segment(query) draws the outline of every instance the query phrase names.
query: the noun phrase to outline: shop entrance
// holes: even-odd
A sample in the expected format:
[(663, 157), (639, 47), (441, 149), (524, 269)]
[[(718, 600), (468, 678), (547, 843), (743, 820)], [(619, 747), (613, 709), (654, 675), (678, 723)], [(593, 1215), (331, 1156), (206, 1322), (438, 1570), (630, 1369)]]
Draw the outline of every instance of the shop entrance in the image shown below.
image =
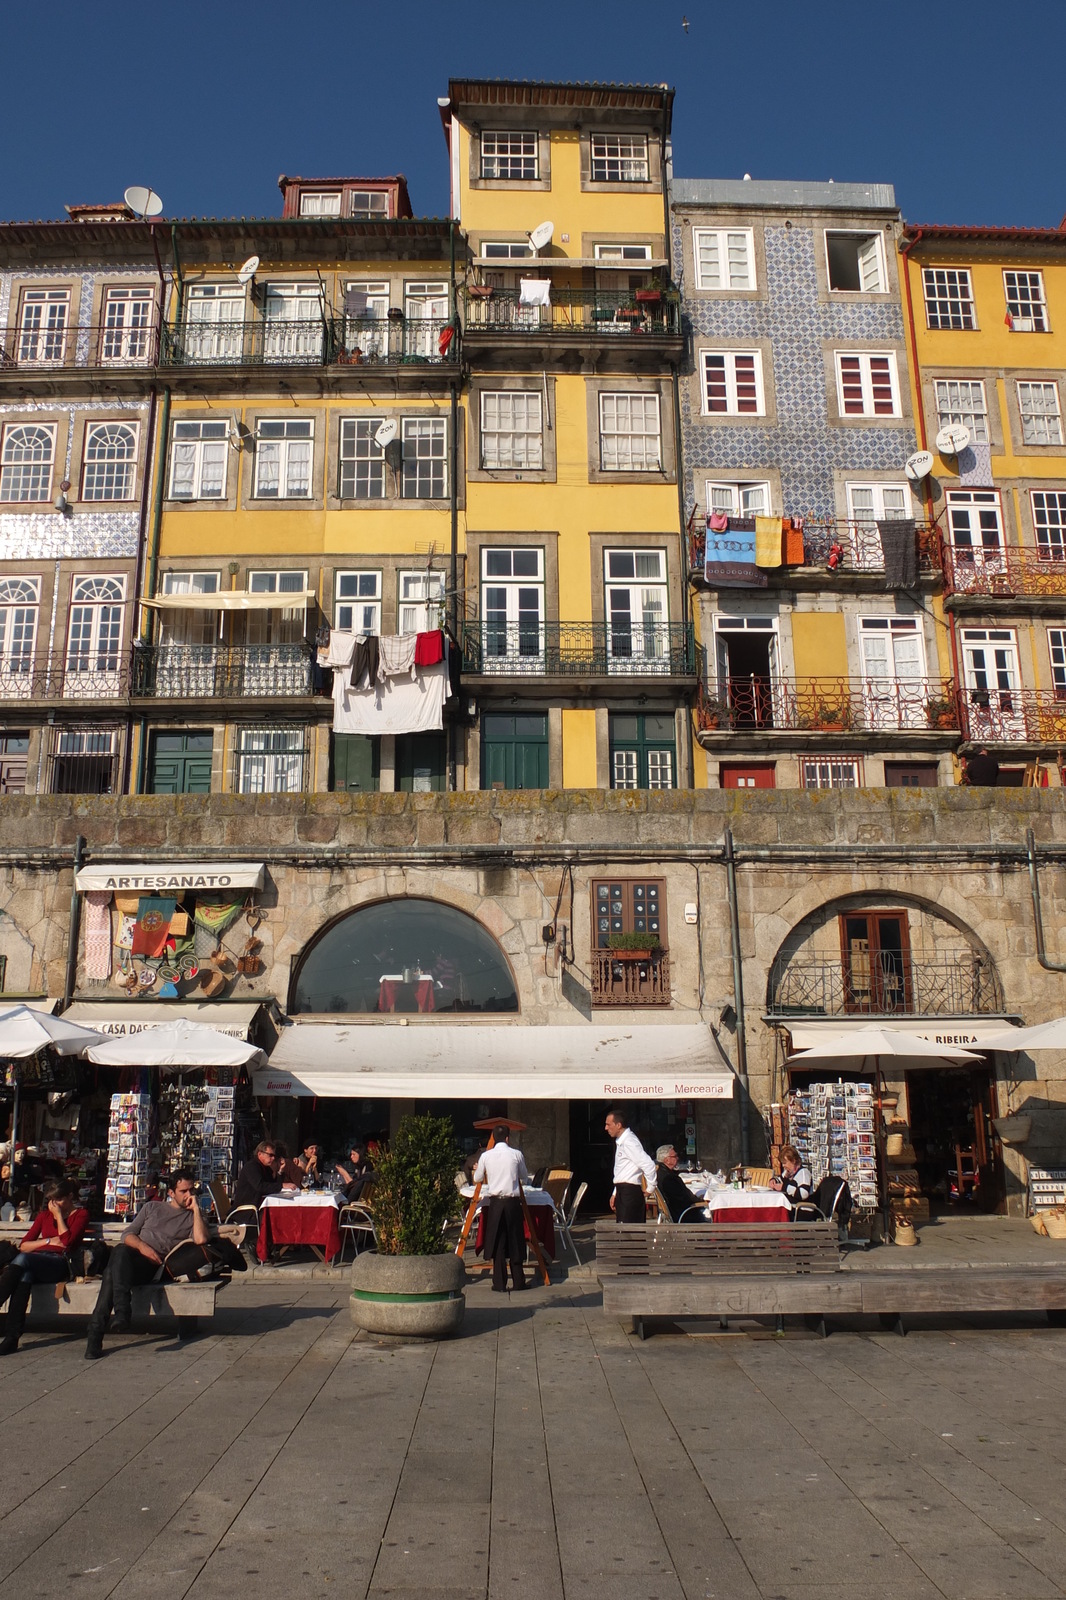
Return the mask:
[(992, 1120), (998, 1114), (994, 1074), (990, 1066), (922, 1069), (905, 1073), (909, 1121), (921, 1191), (929, 1200), (933, 1213), (950, 1214), (973, 1210), (1001, 1213), (1005, 1208), (1005, 1183), (1000, 1146), (994, 1135)]
[[(570, 1142), (571, 1164), (574, 1175), (571, 1194), (582, 1181), (588, 1183), (589, 1189), (582, 1206), (582, 1214), (605, 1214), (609, 1212), (609, 1198), (613, 1187), (614, 1141), (607, 1135), (604, 1125), (607, 1112), (612, 1102), (570, 1101)], [(695, 1128), (694, 1107), (678, 1101), (622, 1101), (630, 1120), (630, 1125), (653, 1160), (658, 1145), (672, 1143), (683, 1163), (690, 1156), (695, 1160), (695, 1150), (688, 1151), (688, 1126)]]

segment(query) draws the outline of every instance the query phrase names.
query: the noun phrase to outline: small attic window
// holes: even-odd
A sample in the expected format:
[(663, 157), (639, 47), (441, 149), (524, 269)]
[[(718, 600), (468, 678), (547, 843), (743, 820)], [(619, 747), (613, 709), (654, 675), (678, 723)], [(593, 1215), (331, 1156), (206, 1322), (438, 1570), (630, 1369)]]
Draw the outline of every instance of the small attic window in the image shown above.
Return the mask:
[(886, 288), (886, 277), (882, 242), (879, 234), (854, 231), (827, 231), (825, 236), (829, 289), (836, 291), (883, 293)]
[(313, 191), (300, 193), (300, 215), (304, 217), (336, 217), (340, 215), (341, 195), (340, 191)]

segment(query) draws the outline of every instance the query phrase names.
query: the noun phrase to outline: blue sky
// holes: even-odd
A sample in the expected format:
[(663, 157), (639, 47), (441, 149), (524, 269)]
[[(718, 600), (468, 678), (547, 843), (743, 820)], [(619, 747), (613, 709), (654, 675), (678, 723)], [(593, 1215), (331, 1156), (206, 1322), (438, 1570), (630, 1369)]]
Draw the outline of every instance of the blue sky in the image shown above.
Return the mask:
[(892, 0), (880, 6), (819, 0), (526, 0), (523, 5), (369, 0), (182, 0), (168, 7), (149, 0), (42, 0), (3, 8), (4, 91), (0, 143), (0, 218), (60, 217), (66, 203), (114, 200), (131, 183), (151, 183), (163, 197), (166, 215), (261, 215), (278, 213), (277, 174), (407, 173), (416, 213), (444, 214), (448, 206), (445, 150), (436, 103), (450, 75), (668, 83), (675, 87), (675, 171), (680, 175), (893, 182), (908, 220), (1056, 226), (1066, 211), (1066, 133), (1061, 83), (1066, 47), (1066, 0), (1031, 0), (1023, 14), (988, 0), (938, 7), (929, 0)]

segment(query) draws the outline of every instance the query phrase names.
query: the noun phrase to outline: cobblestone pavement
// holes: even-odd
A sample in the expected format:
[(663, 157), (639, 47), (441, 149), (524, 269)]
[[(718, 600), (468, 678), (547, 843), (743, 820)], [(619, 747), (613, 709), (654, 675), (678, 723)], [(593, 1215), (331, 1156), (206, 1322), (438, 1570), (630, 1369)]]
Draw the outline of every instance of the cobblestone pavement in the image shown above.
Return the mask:
[(926, 1600), (1034, 1600), (1066, 1594), (1066, 1504), (1063, 1499), (1066, 1336), (1035, 1319), (911, 1332), (908, 1336), (838, 1331), (828, 1340), (738, 1332), (665, 1334), (643, 1343), (603, 1316), (595, 1284), (579, 1280), (504, 1300), (480, 1282), (470, 1288), (463, 1336), (439, 1345), (388, 1344), (352, 1335), (344, 1282), (288, 1282), (236, 1284), (224, 1293), (212, 1333), (185, 1345), (158, 1333), (109, 1339), (106, 1360), (85, 1364), (78, 1335), (34, 1332), (3, 1366), (0, 1402), (0, 1600), (180, 1600), (319, 1600), (503, 1600)]

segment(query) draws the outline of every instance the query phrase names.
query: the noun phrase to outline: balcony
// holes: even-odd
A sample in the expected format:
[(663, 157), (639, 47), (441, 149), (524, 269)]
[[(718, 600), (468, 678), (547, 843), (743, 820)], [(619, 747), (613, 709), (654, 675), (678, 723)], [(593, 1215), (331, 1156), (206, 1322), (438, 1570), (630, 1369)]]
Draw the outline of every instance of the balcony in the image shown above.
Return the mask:
[(724, 696), (702, 692), (697, 702), (697, 723), (701, 735), (751, 732), (818, 733), (839, 735), (901, 733), (957, 733), (960, 723), (953, 681), (936, 678), (880, 679), (816, 678), (791, 679), (751, 676), (726, 679)]
[(540, 622), (532, 621), (465, 623), (462, 634), (463, 672), (487, 677), (588, 679), (592, 678), (682, 678), (695, 676), (695, 651), (691, 628), (685, 623), (641, 623)]
[(293, 698), (312, 694), (312, 657), (307, 644), (301, 643), (243, 646), (164, 644), (134, 649), (131, 695), (136, 698), (162, 699)]
[(1066, 694), (1047, 690), (966, 688), (960, 695), (963, 736), (974, 744), (1047, 745), (1066, 749)]
[(1066, 546), (1046, 544), (1035, 547), (969, 548), (950, 547), (945, 553), (945, 566), (949, 595), (956, 597), (1053, 599), (1061, 602), (1066, 596)]
[[(791, 583), (814, 579), (820, 588), (836, 583), (842, 578), (883, 575), (885, 568), (883, 551), (876, 523), (867, 521), (810, 519), (805, 517), (803, 529), (804, 566), (792, 565), (774, 569)], [(918, 523), (916, 530), (919, 577), (929, 579), (942, 574), (941, 537), (936, 524)], [(690, 575), (695, 579), (705, 580), (705, 526), (693, 523), (688, 534)]]
[(154, 326), (145, 325), (138, 327), (105, 326), (27, 329), (13, 331), (0, 346), (0, 373), (16, 372), (22, 375), (75, 367), (102, 368), (149, 367), (155, 364), (157, 352), (157, 334)]
[(397, 317), (379, 318), (258, 319), (239, 322), (187, 322), (163, 328), (161, 365), (182, 368), (219, 368), (252, 367), (318, 368), (386, 364), (452, 364), (458, 359), (457, 339), (442, 337), (453, 330), (450, 320)]
[(938, 952), (927, 957), (915, 952), (885, 952), (848, 964), (842, 960), (798, 956), (789, 961), (775, 986), (774, 1016), (962, 1016), (996, 1014), (1002, 1011), (1002, 998), (995, 973), (983, 956), (967, 948), (952, 952)]
[(648, 957), (597, 951), (591, 956), (591, 998), (593, 1006), (637, 1006), (670, 1004), (669, 956), (664, 952)]
[(34, 655), (22, 655), (9, 651), (0, 658), (0, 702), (71, 701), (112, 700), (125, 697), (129, 691), (129, 664), (127, 656), (116, 648), (70, 650)]
[(653, 288), (640, 291), (560, 288), (552, 284), (550, 305), (521, 305), (518, 290), (477, 287), (466, 290), (464, 330), (469, 338), (493, 333), (519, 337), (553, 335), (571, 339), (576, 335), (626, 339), (636, 335), (681, 338), (680, 304), (675, 292)]

